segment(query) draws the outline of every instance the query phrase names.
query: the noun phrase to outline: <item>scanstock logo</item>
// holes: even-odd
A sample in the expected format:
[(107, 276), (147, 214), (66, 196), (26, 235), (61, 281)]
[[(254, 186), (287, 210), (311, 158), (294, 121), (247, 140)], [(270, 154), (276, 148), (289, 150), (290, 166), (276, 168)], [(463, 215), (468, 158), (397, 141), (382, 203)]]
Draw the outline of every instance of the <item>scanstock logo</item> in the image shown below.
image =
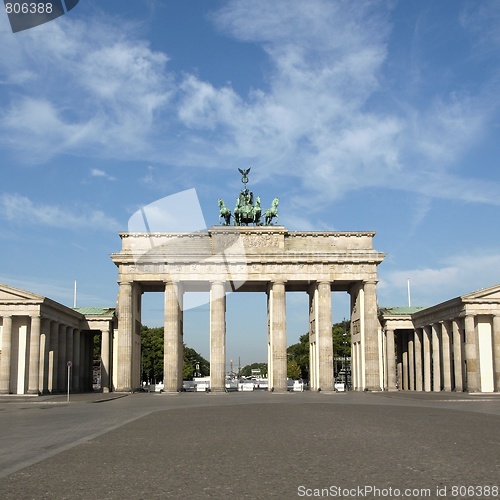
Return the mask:
[[(244, 284), (248, 276), (244, 243), (239, 232), (230, 235), (220, 251), (196, 261), (196, 254), (191, 247), (193, 240), (189, 235), (196, 236), (206, 232), (207, 228), (196, 191), (192, 188), (160, 199), (137, 210), (128, 220), (128, 233), (142, 233), (137, 237), (127, 238), (135, 265), (146, 265), (159, 260), (166, 266), (165, 273), (171, 277), (173, 281), (182, 281), (178, 268), (178, 259), (191, 254), (195, 258), (188, 263), (193, 270), (200, 264), (216, 264), (218, 276), (203, 275), (205, 280), (222, 276), (227, 285), (227, 293), (235, 291)], [(206, 293), (193, 293), (186, 296), (177, 296), (181, 310), (186, 310), (206, 304), (221, 297), (210, 296)], [(167, 235), (161, 233), (172, 233)]]
[(5, 10), (8, 16), (11, 28), (14, 33), (35, 27), (53, 20), (65, 14), (74, 8), (80, 1), (78, 0), (4, 0)]

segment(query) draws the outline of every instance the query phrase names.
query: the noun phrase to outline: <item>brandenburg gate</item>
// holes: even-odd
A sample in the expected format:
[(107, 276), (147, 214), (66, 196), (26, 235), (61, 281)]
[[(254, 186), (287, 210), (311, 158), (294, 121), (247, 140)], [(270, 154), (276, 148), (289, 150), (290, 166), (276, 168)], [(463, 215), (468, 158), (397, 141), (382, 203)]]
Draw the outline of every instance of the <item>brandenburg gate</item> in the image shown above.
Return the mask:
[[(268, 369), (269, 387), (276, 391), (287, 391), (286, 316), (285, 291), (303, 291), (309, 294), (310, 383), (312, 389), (334, 390), (333, 361), (331, 291), (345, 291), (351, 294), (352, 369), (353, 389), (381, 390), (381, 350), (376, 296), (377, 268), (385, 256), (372, 248), (373, 232), (288, 232), (284, 226), (216, 226), (203, 233), (121, 233), (122, 247), (120, 252), (112, 255), (112, 259), (119, 268), (118, 331), (116, 359), (115, 391), (128, 391), (140, 387), (140, 364), (141, 296), (143, 292), (165, 291), (165, 313), (164, 391), (176, 392), (182, 388), (183, 338), (183, 293), (187, 291), (210, 291), (210, 374), (212, 391), (223, 391), (225, 387), (226, 329), (225, 322), (226, 306), (225, 293), (231, 291), (266, 292), (268, 299)], [(140, 260), (136, 261), (137, 250), (141, 248), (145, 251)]]
[[(120, 232), (122, 246), (121, 251), (110, 256), (119, 269), (119, 290), (117, 308), (118, 328), (115, 346), (113, 379), (115, 391), (130, 391), (140, 387), (141, 345), (141, 297), (144, 292), (164, 292), (164, 392), (176, 392), (182, 390), (183, 344), (183, 293), (194, 291), (210, 292), (210, 373), (211, 391), (224, 391), (226, 368), (226, 292), (259, 292), (267, 294), (268, 327), (268, 372), (269, 390), (283, 393), (287, 388), (286, 291), (306, 292), (309, 296), (310, 385), (312, 390), (333, 391), (334, 385), (331, 291), (346, 291), (351, 297), (352, 386), (356, 390), (381, 390), (383, 383), (382, 340), (378, 319), (376, 288), (378, 267), (385, 255), (373, 249), (374, 232), (293, 232), (280, 225), (260, 225), (260, 198), (253, 204), (253, 194), (246, 189), (247, 171), (241, 171), (245, 188), (241, 192), (235, 210), (235, 226), (229, 226), (230, 216), (221, 199), (221, 214), (226, 224), (198, 232)], [(267, 224), (271, 224), (274, 213), (265, 214)], [(276, 197), (271, 210), (276, 211), (278, 201)]]

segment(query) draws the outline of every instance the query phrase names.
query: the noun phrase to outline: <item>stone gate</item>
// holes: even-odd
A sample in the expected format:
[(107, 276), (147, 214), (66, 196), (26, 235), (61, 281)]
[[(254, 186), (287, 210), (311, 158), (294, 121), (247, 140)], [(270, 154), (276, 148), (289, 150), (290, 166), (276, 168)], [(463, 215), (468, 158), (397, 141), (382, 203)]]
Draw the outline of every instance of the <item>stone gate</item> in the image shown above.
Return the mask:
[(377, 267), (383, 260), (384, 254), (373, 249), (374, 232), (292, 232), (281, 226), (215, 226), (207, 231), (192, 233), (120, 233), (122, 244), (121, 252), (110, 255), (119, 270), (119, 291), (117, 309), (118, 325), (113, 364), (113, 385), (115, 391), (129, 391), (140, 387), (140, 367), (141, 297), (143, 292), (164, 291), (165, 302), (164, 315), (164, 385), (166, 393), (182, 390), (183, 336), (183, 293), (193, 291), (210, 291), (210, 374), (212, 391), (224, 391), (226, 367), (226, 292), (250, 291), (266, 293), (268, 300), (268, 367), (269, 389), (278, 392), (287, 391), (286, 291), (303, 291), (309, 294), (310, 385), (313, 390), (334, 390), (331, 291), (345, 291), (351, 295), (352, 383), (355, 390), (381, 390), (383, 382), (382, 344), (377, 312)]

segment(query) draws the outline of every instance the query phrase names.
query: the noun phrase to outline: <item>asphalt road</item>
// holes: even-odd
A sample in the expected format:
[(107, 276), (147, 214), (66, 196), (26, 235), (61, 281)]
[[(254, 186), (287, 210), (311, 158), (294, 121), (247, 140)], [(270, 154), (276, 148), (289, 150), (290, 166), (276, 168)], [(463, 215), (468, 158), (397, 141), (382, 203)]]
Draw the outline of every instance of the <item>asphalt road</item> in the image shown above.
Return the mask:
[(253, 393), (160, 395), (156, 394), (137, 394), (102, 402), (103, 395), (75, 395), (68, 405), (64, 397), (20, 398), (0, 398), (0, 499), (131, 499), (190, 498), (246, 499), (331, 497), (344, 498), (500, 498), (500, 396), (474, 396), (465, 394), (379, 393), (354, 393), (340, 394), (306, 393), (273, 394)]

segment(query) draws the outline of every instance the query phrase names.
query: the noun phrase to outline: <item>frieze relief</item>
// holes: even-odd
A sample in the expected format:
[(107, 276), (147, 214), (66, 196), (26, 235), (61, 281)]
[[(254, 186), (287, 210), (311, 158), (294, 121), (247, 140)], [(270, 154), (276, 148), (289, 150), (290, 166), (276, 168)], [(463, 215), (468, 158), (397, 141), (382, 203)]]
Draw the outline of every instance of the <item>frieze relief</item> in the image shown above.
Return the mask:
[[(224, 233), (222, 234), (219, 233), (212, 235), (211, 241), (212, 243), (212, 250), (213, 254), (219, 254), (226, 251), (230, 253), (240, 253), (243, 246), (243, 243), (241, 239), (239, 234)], [(237, 252), (233, 252), (237, 249)]]
[(240, 236), (242, 236), (243, 244), (245, 248), (265, 248), (272, 247), (279, 248), (280, 244), (280, 239), (283, 237), (278, 234), (245, 234), (245, 233)]

